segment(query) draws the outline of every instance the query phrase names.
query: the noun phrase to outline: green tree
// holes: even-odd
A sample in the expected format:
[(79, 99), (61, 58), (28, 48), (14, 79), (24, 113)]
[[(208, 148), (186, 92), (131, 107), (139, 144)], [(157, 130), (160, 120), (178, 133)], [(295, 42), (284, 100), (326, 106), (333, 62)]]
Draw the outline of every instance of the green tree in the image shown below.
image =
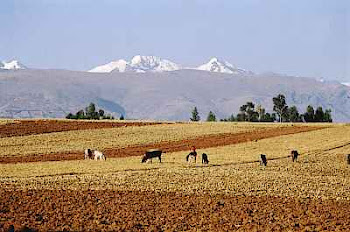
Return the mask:
[(211, 111), (208, 113), (207, 119), (208, 123), (210, 120), (211, 122), (216, 121), (216, 117), (214, 113)]
[(268, 113), (264, 113), (266, 114), (262, 115), (261, 122), (274, 122), (276, 120), (276, 116), (274, 112), (273, 114)]
[(241, 121), (257, 121), (258, 119), (258, 113), (255, 111), (254, 110), (255, 104), (251, 102), (247, 102), (247, 103), (241, 106), (240, 108), (240, 112), (237, 116), (238, 120)]
[(96, 108), (94, 103), (90, 103), (88, 107), (86, 107), (86, 117), (89, 119), (95, 119), (97, 115)]
[(198, 112), (197, 107), (193, 107), (195, 108), (192, 110), (192, 117), (189, 119), (192, 121), (200, 121), (200, 117)]
[(73, 119), (75, 116), (71, 113), (69, 113), (66, 117), (66, 119)]
[(122, 113), (119, 119), (120, 120), (124, 120), (124, 115)]
[(299, 122), (301, 121), (301, 117), (296, 106), (293, 106), (289, 108), (288, 111), (288, 115), (289, 121), (294, 122)]
[(281, 94), (277, 95), (279, 96), (273, 98), (273, 105), (274, 103), (273, 109), (277, 114), (279, 118), (279, 122), (281, 122), (288, 117), (288, 105), (287, 107), (285, 96)]
[(331, 109), (326, 109), (326, 112), (325, 110), (323, 121), (326, 122), (332, 122)]
[(314, 122), (315, 120), (315, 115), (314, 108), (310, 105), (309, 105), (306, 110), (306, 111), (303, 116), (305, 121), (308, 122)]
[(314, 119), (315, 122), (324, 122), (324, 114), (323, 109), (320, 105), (319, 108), (318, 106), (315, 112)]
[(79, 119), (85, 119), (85, 114), (83, 110), (81, 110), (76, 113), (76, 118)]

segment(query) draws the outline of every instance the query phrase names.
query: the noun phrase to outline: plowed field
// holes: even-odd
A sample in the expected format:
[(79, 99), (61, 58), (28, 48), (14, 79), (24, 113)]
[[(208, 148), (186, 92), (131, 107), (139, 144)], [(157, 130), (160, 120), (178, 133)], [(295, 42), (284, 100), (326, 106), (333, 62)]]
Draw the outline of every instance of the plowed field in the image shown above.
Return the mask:
[(194, 195), (175, 193), (140, 192), (136, 191), (131, 192), (109, 191), (76, 191), (66, 190), (45, 191), (32, 190), (28, 191), (0, 191), (0, 230), (6, 230), (12, 225), (17, 230), (25, 227), (42, 231), (153, 231), (195, 231), (199, 229), (203, 231), (303, 231), (350, 231), (350, 201), (317, 200), (280, 197), (268, 197), (238, 196), (234, 197), (219, 195), (211, 195), (199, 193)]
[[(233, 144), (241, 143), (263, 139), (273, 137), (304, 132), (322, 129), (325, 127), (299, 126), (294, 126), (292, 127), (284, 127), (258, 130), (249, 132), (229, 134), (231, 133), (201, 136), (194, 138), (177, 141), (168, 141), (159, 143), (147, 144), (125, 147), (127, 148), (111, 148), (104, 151), (107, 156), (115, 158), (119, 157), (140, 156), (148, 149), (155, 148), (159, 148), (166, 152), (172, 152), (189, 150), (192, 145), (196, 146), (198, 148), (205, 148), (223, 146)], [(0, 157), (0, 163), (34, 162), (46, 161), (75, 160), (83, 159), (83, 151), (73, 151), (71, 152), (48, 154), (33, 155), (8, 157)]]
[[(350, 125), (321, 124), (199, 123), (160, 125), (152, 125), (157, 123), (121, 124), (117, 122), (87, 122), (60, 120), (11, 121), (0, 124), (0, 231), (201, 231), (350, 231), (350, 167), (345, 160), (350, 151)], [(141, 163), (139, 157), (149, 148), (159, 148), (166, 151), (161, 162)], [(185, 157), (192, 145), (197, 147), (199, 156), (203, 151), (209, 156), (210, 164), (185, 162)], [(102, 150), (108, 157), (107, 161), (81, 160), (86, 146)], [(301, 154), (296, 163), (286, 158), (292, 149), (297, 149)], [(268, 156), (268, 166), (259, 166), (258, 159), (261, 152)]]
[(163, 124), (159, 122), (115, 122), (107, 121), (109, 122), (85, 121), (78, 121), (56, 120), (18, 120), (13, 122), (4, 124), (0, 124), (0, 138), (6, 137), (21, 136), (39, 134), (57, 132), (76, 130), (96, 129), (107, 128), (119, 127), (130, 126), (141, 126)]

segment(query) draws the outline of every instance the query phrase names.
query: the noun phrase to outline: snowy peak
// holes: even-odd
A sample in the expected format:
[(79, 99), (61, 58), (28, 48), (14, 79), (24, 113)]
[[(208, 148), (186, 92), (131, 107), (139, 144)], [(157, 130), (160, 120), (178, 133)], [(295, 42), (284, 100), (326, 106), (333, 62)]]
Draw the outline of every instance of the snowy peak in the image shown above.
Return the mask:
[(159, 57), (153, 56), (145, 56), (137, 55), (132, 58), (130, 62), (121, 59), (121, 60), (114, 61), (104, 65), (98, 66), (88, 71), (91, 72), (118, 72), (155, 72), (172, 71), (180, 69), (179, 65), (176, 64), (168, 60)]
[(228, 62), (221, 60), (215, 57), (212, 57), (209, 62), (199, 66), (195, 69), (200, 70), (212, 72), (226, 73), (231, 74), (239, 74), (246, 73), (250, 72), (243, 69), (237, 68), (233, 65)]
[(129, 66), (128, 62), (122, 59), (108, 63), (104, 65), (98, 66), (88, 71), (91, 72), (98, 72), (102, 73), (115, 71), (124, 72), (129, 68)]
[(132, 58), (131, 62), (131, 66), (137, 71), (145, 71), (143, 72), (150, 71), (154, 71), (158, 72), (167, 71), (172, 71), (180, 69), (179, 65), (175, 64), (175, 63), (165, 59), (161, 59), (160, 57), (152, 56), (145, 56), (137, 55)]
[(9, 62), (2, 61), (1, 63), (0, 61), (0, 69), (9, 70), (15, 70), (22, 69), (26, 69), (26, 66), (25, 66), (18, 61), (17, 60), (13, 60)]

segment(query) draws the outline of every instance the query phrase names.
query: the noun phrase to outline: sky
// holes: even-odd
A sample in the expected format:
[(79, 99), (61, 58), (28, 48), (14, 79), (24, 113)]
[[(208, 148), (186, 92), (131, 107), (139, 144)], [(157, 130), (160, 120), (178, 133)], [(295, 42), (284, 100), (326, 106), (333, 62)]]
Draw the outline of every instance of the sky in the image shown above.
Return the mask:
[(197, 66), (207, 61), (214, 56), (225, 60), (237, 66), (257, 73), (272, 72), (290, 75), (322, 78), (350, 82), (350, 0), (175, 0), (50, 0), (0, 0), (0, 60), (17, 59), (30, 68), (48, 68), (76, 70), (88, 70), (94, 67), (121, 58), (129, 60), (135, 55), (155, 55), (186, 66)]

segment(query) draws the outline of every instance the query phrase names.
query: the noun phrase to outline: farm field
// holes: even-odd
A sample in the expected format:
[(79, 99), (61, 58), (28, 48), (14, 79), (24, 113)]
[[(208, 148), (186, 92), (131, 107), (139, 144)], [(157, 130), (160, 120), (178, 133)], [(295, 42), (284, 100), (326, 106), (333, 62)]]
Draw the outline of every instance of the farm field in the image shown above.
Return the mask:
[[(350, 124), (272, 124), (226, 123), (172, 123), (168, 124), (66, 131), (35, 135), (6, 137), (0, 139), (2, 164), (0, 170), (0, 230), (8, 228), (13, 224), (17, 230), (23, 226), (40, 230), (83, 230), (172, 231), (195, 230), (210, 231), (214, 230), (263, 231), (269, 230), (284, 231), (348, 231), (350, 227), (350, 166), (346, 162), (346, 154), (350, 154)], [(85, 135), (93, 135), (107, 156), (107, 161), (82, 160), (82, 155), (71, 160), (64, 159), (64, 155), (75, 154), (79, 148), (89, 145), (91, 137)], [(152, 163), (140, 163), (142, 153), (149, 148), (160, 148), (167, 151), (162, 157), (162, 164), (155, 159)], [(211, 162), (207, 165), (202, 165), (199, 158), (196, 164), (184, 162), (191, 145), (196, 145), (198, 154), (207, 153)], [(68, 146), (61, 150), (54, 143), (69, 135), (76, 139)], [(294, 164), (288, 156), (292, 149), (297, 149), (301, 155)], [(259, 166), (258, 160), (261, 153), (267, 154), (268, 162), (266, 167)], [(57, 157), (56, 161), (42, 162), (49, 156)], [(23, 157), (41, 157), (36, 160), (23, 160)], [(46, 138), (46, 147), (36, 144)], [(60, 152), (62, 156), (54, 156)], [(14, 161), (6, 163), (6, 159)]]
[(40, 134), (47, 133), (67, 131), (76, 130), (97, 129), (102, 128), (110, 128), (128, 126), (140, 126), (160, 124), (159, 122), (126, 122), (104, 121), (100, 122), (91, 120), (89, 121), (65, 120), (60, 120), (48, 119), (46, 120), (0, 120), (0, 138), (5, 137), (19, 136)]

